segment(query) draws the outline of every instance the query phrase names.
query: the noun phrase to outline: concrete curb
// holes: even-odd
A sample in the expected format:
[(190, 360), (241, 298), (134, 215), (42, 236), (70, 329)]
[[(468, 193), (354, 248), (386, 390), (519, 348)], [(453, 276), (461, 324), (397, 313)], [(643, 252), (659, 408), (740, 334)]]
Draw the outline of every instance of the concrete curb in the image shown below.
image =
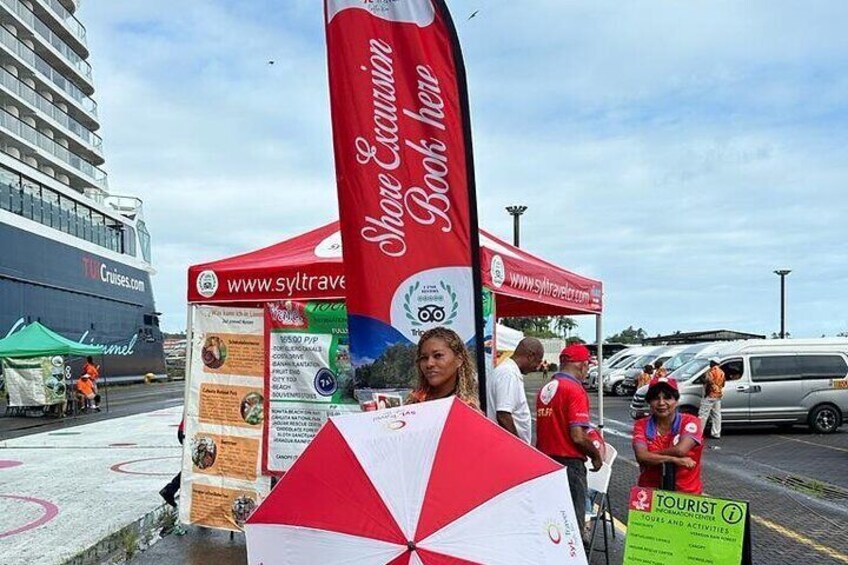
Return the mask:
[(62, 565), (107, 565), (121, 564), (126, 562), (139, 552), (145, 550), (161, 539), (162, 530), (177, 523), (176, 510), (165, 503), (115, 532), (105, 537), (92, 546), (62, 563)]

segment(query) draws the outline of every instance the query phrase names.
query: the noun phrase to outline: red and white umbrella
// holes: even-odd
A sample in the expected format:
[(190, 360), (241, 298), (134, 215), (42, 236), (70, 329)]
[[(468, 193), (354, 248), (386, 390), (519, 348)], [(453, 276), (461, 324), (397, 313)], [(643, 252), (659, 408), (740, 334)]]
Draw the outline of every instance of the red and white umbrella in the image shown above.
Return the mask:
[(429, 565), (587, 563), (570, 497), (565, 469), (505, 431), (460, 401), (453, 398), (385, 410), (331, 418), (246, 524), (248, 560), (251, 565), (296, 564), (346, 564)]

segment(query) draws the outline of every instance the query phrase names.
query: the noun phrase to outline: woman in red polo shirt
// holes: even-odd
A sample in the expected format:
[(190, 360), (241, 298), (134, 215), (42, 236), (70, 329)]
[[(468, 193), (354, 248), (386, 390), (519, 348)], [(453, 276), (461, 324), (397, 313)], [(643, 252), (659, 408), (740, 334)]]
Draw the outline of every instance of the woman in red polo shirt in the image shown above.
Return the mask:
[(702, 431), (700, 421), (696, 416), (678, 412), (677, 407), (679, 396), (677, 384), (674, 379), (654, 377), (650, 382), (646, 398), (650, 406), (651, 415), (636, 422), (633, 431), (633, 447), (636, 458), (640, 465), (639, 487), (662, 488), (662, 465), (667, 463), (675, 465), (675, 491), (690, 494), (701, 494), (703, 490), (701, 478), (701, 455), (703, 447)]

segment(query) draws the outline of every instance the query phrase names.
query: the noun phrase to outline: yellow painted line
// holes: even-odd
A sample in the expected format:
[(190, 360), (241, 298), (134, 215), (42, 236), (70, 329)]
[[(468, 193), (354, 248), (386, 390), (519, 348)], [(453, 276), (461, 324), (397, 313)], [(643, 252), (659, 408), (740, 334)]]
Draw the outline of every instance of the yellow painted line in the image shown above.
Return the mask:
[[(848, 555), (810, 539), (792, 530), (775, 523), (758, 515), (751, 514), (751, 519), (755, 522), (789, 539), (811, 548), (842, 563), (848, 564)], [(638, 468), (638, 463), (622, 456), (617, 459), (634, 466)], [(626, 526), (615, 520), (617, 529), (626, 533)], [(703, 494), (707, 496), (711, 496), (707, 493)], [(621, 528), (617, 528), (620, 523)]]
[(781, 535), (808, 547), (829, 557), (841, 563), (848, 564), (848, 555), (847, 555), (827, 546), (821, 544), (804, 536), (759, 516), (752, 515), (752, 520), (757, 523), (776, 532)]
[(848, 453), (848, 448), (843, 448), (841, 447), (824, 445), (809, 441), (791, 437), (782, 435), (776, 436), (784, 439), (801, 443), (817, 447)]
[[(627, 532), (627, 526), (621, 522), (614, 516), (612, 516), (613, 523), (616, 529), (625, 535)], [(599, 513), (599, 507), (596, 503), (594, 506), (595, 514)]]

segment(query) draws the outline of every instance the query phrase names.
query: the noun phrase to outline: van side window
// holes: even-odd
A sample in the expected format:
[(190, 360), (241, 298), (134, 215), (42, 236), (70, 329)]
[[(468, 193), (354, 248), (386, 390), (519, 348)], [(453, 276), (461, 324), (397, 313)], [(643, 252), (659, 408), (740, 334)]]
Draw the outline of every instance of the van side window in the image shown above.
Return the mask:
[(800, 373), (796, 355), (788, 355), (786, 356), (759, 356), (750, 358), (752, 380), (759, 382), (780, 381), (791, 380), (799, 378)]
[(848, 366), (843, 358), (837, 355), (800, 355), (797, 357), (801, 376), (805, 379), (837, 379), (844, 378), (848, 372)]
[(732, 381), (739, 380), (743, 375), (743, 363), (741, 359), (733, 359), (722, 364), (721, 367), (725, 374), (727, 381)]

